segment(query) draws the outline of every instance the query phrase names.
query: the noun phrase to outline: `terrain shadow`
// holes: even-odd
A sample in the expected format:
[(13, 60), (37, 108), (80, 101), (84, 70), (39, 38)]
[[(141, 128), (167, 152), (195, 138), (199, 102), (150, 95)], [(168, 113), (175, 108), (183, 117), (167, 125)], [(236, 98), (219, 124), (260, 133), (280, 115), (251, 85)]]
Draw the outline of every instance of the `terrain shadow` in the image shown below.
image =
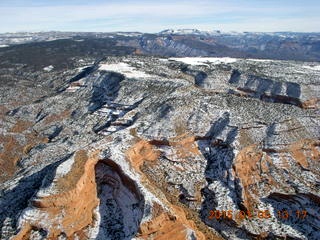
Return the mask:
[(250, 74), (246, 75), (242, 74), (239, 70), (235, 69), (230, 76), (229, 83), (235, 87), (237, 90), (229, 89), (229, 94), (239, 94), (242, 92), (246, 94), (246, 96), (259, 99), (266, 102), (271, 102), (289, 104), (301, 107), (302, 104), (300, 99), (301, 95), (301, 87), (298, 83), (290, 82), (282, 82), (271, 79), (258, 76)]
[(137, 186), (134, 181), (124, 174), (121, 168), (114, 162), (111, 160), (107, 159), (99, 161), (95, 167), (98, 196), (100, 200), (99, 212), (100, 216), (99, 231), (96, 239), (100, 240), (113, 239), (131, 239), (136, 236), (143, 216), (144, 208), (144, 199)]
[(202, 189), (202, 195), (204, 199), (201, 206), (200, 215), (201, 220), (207, 225), (213, 228), (224, 236), (223, 230), (232, 229), (235, 235), (241, 238), (249, 238), (245, 231), (236, 228), (236, 222), (232, 219), (227, 219), (223, 217), (215, 218), (210, 218), (210, 211), (218, 210), (222, 211), (233, 210), (229, 207), (241, 208), (241, 187), (238, 181), (233, 179), (231, 175), (232, 165), (235, 157), (234, 148), (231, 146), (238, 134), (238, 129), (235, 127), (229, 126), (230, 120), (230, 116), (228, 112), (225, 112), (218, 120), (214, 122), (204, 138), (198, 142), (199, 149), (200, 151), (207, 161), (205, 172), (205, 177), (208, 185)]
[[(62, 159), (45, 167), (41, 170), (29, 176), (22, 178), (14, 188), (6, 190), (1, 190), (0, 205), (0, 229), (2, 229), (0, 232), (0, 239), (9, 239), (12, 233), (4, 231), (2, 227), (15, 229), (17, 224), (17, 220), (24, 209), (28, 207), (29, 201), (37, 192), (41, 186), (46, 187), (44, 184), (51, 183), (55, 175), (56, 169), (61, 163), (70, 157), (70, 153)], [(7, 219), (12, 219), (9, 223)], [(46, 181), (43, 180), (46, 179)]]

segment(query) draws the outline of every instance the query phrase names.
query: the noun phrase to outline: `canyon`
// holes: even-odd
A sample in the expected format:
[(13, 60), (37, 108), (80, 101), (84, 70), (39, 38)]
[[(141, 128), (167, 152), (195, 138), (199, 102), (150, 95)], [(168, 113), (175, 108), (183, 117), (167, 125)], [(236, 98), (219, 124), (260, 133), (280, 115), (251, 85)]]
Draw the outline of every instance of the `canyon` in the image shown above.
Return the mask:
[[(106, 56), (100, 59), (85, 56), (69, 58), (74, 63), (67, 68), (54, 59), (46, 66), (16, 63), (3, 63), (0, 74), (1, 79), (0, 124), (0, 233), (1, 239), (180, 239), (320, 239), (320, 233), (320, 70), (318, 62), (310, 62), (222, 57), (163, 57), (147, 56), (137, 53), (132, 55)], [(209, 216), (215, 210), (231, 212), (235, 215), (229, 218)], [(260, 211), (268, 211), (263, 219), (255, 214)], [(248, 215), (241, 218), (234, 216), (240, 211)], [(303, 210), (307, 216), (302, 217)]]

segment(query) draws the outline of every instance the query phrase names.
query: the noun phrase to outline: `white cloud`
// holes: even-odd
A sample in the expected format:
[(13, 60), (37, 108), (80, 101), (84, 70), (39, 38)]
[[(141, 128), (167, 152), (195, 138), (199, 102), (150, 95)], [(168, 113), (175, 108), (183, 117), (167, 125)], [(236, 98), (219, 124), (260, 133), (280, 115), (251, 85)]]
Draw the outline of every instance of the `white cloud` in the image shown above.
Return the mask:
[[(278, 31), (282, 30), (301, 31), (315, 31), (320, 29), (316, 24), (320, 19), (319, 17), (298, 18), (290, 17), (283, 19), (274, 19), (269, 17), (259, 18), (266, 13), (276, 14), (280, 15), (285, 13), (294, 16), (294, 13), (301, 11), (297, 6), (289, 8), (285, 6), (270, 7), (261, 7), (248, 4), (231, 4), (231, 2), (211, 1), (204, 0), (199, 2), (195, 1), (180, 2), (174, 1), (170, 3), (157, 3), (127, 2), (129, 3), (114, 2), (107, 4), (83, 5), (49, 6), (15, 7), (0, 7), (0, 32), (13, 31), (65, 30), (86, 31), (114, 31), (118, 30), (129, 31), (144, 31), (153, 32), (162, 30), (166, 28), (184, 28), (217, 29), (228, 30), (251, 31)], [(228, 21), (223, 21), (220, 19), (227, 19)], [(232, 18), (238, 19), (233, 21)]]

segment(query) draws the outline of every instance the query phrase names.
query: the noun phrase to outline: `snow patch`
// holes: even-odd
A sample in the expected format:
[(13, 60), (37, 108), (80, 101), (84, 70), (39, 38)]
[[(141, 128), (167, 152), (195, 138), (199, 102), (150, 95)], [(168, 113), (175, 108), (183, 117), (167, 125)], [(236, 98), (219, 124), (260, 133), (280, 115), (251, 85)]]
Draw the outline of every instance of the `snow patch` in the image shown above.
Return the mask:
[(152, 76), (142, 71), (136, 70), (133, 66), (132, 68), (129, 64), (122, 62), (118, 62), (120, 63), (110, 64), (101, 64), (99, 68), (99, 70), (112, 71), (120, 73), (124, 75), (129, 78), (141, 78), (150, 77)]
[(9, 47), (9, 45), (0, 45), (0, 48)]
[(19, 216), (18, 224), (19, 228), (21, 228), (26, 224), (37, 224), (42, 227), (45, 228), (50, 224), (49, 214), (46, 212), (42, 210), (29, 207), (27, 207), (22, 213), (20, 217)]
[(66, 90), (66, 92), (74, 93), (75, 92), (82, 87), (78, 86), (69, 86)]
[(303, 68), (317, 71), (320, 71), (320, 65), (315, 65), (317, 66), (303, 66)]
[(71, 170), (72, 166), (74, 162), (74, 158), (73, 157), (60, 164), (56, 171), (56, 176), (62, 177), (69, 173)]
[(133, 32), (117, 32), (116, 35), (121, 36), (132, 37), (139, 36), (143, 35), (141, 33)]
[(72, 157), (60, 164), (56, 170), (54, 178), (55, 180), (51, 182), (48, 186), (42, 186), (37, 193), (37, 198), (40, 198), (52, 195), (57, 194), (59, 191), (56, 184), (57, 180), (58, 179), (62, 178), (71, 171), (73, 163), (74, 163), (74, 157)]
[(204, 57), (185, 57), (181, 58), (169, 58), (169, 60), (178, 61), (183, 62), (190, 65), (209, 65), (206, 63), (217, 64), (225, 63), (225, 64), (237, 62), (240, 59), (235, 58), (225, 57), (220, 58), (216, 57), (202, 58)]
[(51, 66), (44, 67), (43, 70), (47, 72), (49, 72), (53, 70), (54, 68), (54, 66), (50, 65)]
[[(91, 65), (87, 65), (80, 67), (76, 68), (77, 72), (80, 72), (87, 68), (93, 66)], [(79, 61), (80, 63), (80, 60)]]
[(90, 238), (91, 239), (96, 239), (98, 236), (100, 227), (101, 217), (99, 210), (99, 204), (93, 211), (94, 219), (93, 223), (89, 228), (88, 235)]
[(249, 61), (260, 62), (272, 62), (275, 60), (267, 59), (248, 59)]

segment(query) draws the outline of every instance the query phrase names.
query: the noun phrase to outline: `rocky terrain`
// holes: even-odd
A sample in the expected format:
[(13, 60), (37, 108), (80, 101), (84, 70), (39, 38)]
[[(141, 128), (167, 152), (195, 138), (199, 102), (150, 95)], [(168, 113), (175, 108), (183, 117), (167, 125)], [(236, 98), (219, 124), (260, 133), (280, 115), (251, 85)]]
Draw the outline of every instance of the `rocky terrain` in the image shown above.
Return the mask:
[(113, 53), (107, 48), (101, 52), (87, 54), (75, 45), (72, 54), (61, 63), (64, 56), (36, 61), (26, 56), (24, 63), (17, 61), (17, 51), (31, 47), (39, 50), (39, 45), (30, 44), (13, 47), (1, 52), (0, 147), (0, 239), (247, 239), (320, 239), (320, 101), (320, 65), (316, 62), (305, 62), (228, 58), (172, 58), (130, 55), (132, 48), (121, 46)]

